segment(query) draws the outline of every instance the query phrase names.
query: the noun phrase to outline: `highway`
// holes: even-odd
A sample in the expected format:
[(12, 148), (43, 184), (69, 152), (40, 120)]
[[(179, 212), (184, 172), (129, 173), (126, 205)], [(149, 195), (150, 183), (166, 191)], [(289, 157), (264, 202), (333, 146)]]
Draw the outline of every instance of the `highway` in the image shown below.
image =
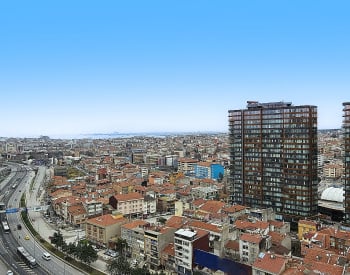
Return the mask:
[[(2, 228), (1, 232), (0, 247), (0, 256), (2, 260), (10, 266), (12, 271), (16, 274), (47, 274), (68, 275), (85, 274), (72, 267), (67, 263), (51, 254), (51, 260), (47, 261), (42, 258), (43, 252), (46, 251), (30, 233), (22, 222), (19, 211), (14, 213), (0, 214), (2, 221), (7, 216), (8, 223), (11, 230), (11, 234), (5, 233)], [(34, 196), (38, 190), (30, 190), (30, 187), (32, 180), (35, 176), (35, 172), (25, 166), (13, 165), (11, 163), (12, 171), (10, 175), (0, 186), (2, 195), (7, 191), (6, 196), (3, 196), (2, 200), (6, 205), (8, 209), (18, 208), (21, 196), (24, 191), (26, 193), (27, 201), (30, 201), (30, 197)], [(38, 266), (32, 269), (25, 264), (17, 254), (16, 250), (18, 246), (23, 246), (36, 260)], [(35, 180), (43, 180), (40, 170)], [(18, 231), (17, 227), (18, 223), (22, 225), (22, 229)], [(29, 240), (25, 240), (25, 235), (29, 235)], [(12, 187), (16, 184), (15, 188)]]

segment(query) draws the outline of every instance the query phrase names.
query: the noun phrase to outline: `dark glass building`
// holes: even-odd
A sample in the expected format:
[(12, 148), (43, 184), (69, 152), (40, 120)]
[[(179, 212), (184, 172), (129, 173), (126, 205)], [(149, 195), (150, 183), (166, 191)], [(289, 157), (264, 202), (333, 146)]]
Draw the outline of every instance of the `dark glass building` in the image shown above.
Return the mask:
[(344, 150), (345, 151), (344, 158), (344, 169), (345, 167), (344, 176), (345, 182), (344, 186), (345, 192), (344, 204), (345, 212), (345, 222), (350, 225), (350, 102), (346, 102), (344, 103), (343, 104), (343, 113), (344, 111), (343, 118), (344, 116), (343, 124), (343, 128)]
[(301, 218), (317, 215), (317, 192), (318, 188), (317, 165), (317, 107), (309, 105), (297, 106), (284, 102), (261, 103), (254, 101), (247, 101), (247, 109), (235, 110), (229, 110), (230, 169), (229, 188), (231, 202), (255, 208), (273, 208), (277, 215), (277, 219), (289, 221), (296, 221)]

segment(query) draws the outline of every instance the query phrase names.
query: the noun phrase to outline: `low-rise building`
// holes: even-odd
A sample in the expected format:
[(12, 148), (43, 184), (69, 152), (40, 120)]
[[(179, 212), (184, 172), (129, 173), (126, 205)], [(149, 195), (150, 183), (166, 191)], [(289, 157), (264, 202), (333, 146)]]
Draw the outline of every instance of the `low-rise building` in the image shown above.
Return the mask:
[(320, 228), (320, 223), (315, 221), (309, 220), (299, 220), (298, 223), (298, 238), (301, 240), (304, 234), (310, 232), (315, 232), (319, 230)]
[(268, 275), (277, 275), (281, 274), (285, 271), (288, 260), (285, 256), (276, 255), (272, 253), (267, 253), (261, 252), (258, 256), (254, 263), (252, 265), (252, 275), (259, 275), (263, 274)]
[(85, 231), (86, 235), (86, 239), (98, 245), (102, 246), (107, 247), (109, 240), (115, 237), (121, 237), (121, 226), (129, 221), (120, 215), (116, 216), (109, 214), (104, 215), (89, 219), (86, 222), (86, 226)]
[(87, 218), (87, 212), (81, 202), (80, 204), (71, 206), (68, 207), (67, 214), (67, 218), (66, 222), (67, 222), (75, 226), (79, 226), (84, 225)]
[(118, 194), (110, 197), (109, 202), (110, 205), (120, 213), (124, 215), (142, 215), (144, 210), (144, 197), (140, 194), (136, 192), (132, 192), (134, 193), (122, 194)]
[(253, 234), (245, 233), (241, 235), (239, 242), (240, 257), (241, 261), (248, 264), (252, 264), (258, 257), (259, 253), (264, 252), (266, 252), (271, 246), (271, 237), (269, 236), (263, 236), (259, 234)]

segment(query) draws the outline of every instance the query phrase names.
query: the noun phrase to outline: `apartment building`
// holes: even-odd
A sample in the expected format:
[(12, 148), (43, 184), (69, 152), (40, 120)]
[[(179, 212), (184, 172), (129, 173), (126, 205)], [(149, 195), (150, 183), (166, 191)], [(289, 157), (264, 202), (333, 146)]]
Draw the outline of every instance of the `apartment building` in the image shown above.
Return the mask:
[(344, 170), (343, 165), (342, 163), (325, 163), (323, 167), (323, 176), (327, 178), (330, 178), (335, 179), (339, 178), (344, 174)]
[(317, 232), (320, 228), (320, 223), (312, 220), (299, 220), (298, 223), (298, 237), (301, 241), (303, 235), (306, 233), (313, 232)]
[(190, 176), (194, 176), (195, 172), (195, 167), (198, 162), (198, 160), (197, 159), (187, 158), (179, 158), (178, 165), (178, 172), (182, 172), (185, 175)]
[(224, 252), (224, 247), (225, 243), (228, 238), (229, 234), (229, 227), (227, 223), (209, 223), (201, 221), (195, 220), (190, 220), (186, 225), (191, 228), (198, 230), (196, 229), (203, 230), (209, 232), (209, 246), (210, 252), (212, 252), (216, 255), (221, 256), (219, 257), (223, 256)]
[(167, 227), (155, 227), (145, 230), (144, 234), (145, 252), (146, 262), (149, 268), (156, 271), (161, 269), (161, 253), (168, 244), (174, 241), (174, 233), (176, 230), (175, 228)]
[(246, 109), (236, 110), (229, 110), (229, 140), (231, 148), (230, 155), (231, 163), (229, 181), (230, 202), (256, 208), (273, 208), (276, 213), (276, 219), (291, 221), (317, 214), (317, 190), (318, 186), (317, 169), (317, 107), (309, 105), (297, 106), (283, 102), (261, 103), (254, 101), (248, 101)]
[(199, 249), (203, 251), (209, 251), (209, 232), (207, 231), (196, 229), (197, 230), (186, 228), (184, 229), (180, 229), (175, 232), (174, 240), (175, 258), (175, 262), (177, 274), (182, 275), (191, 275), (194, 263), (194, 253), (195, 249)]
[(87, 200), (83, 200), (83, 205), (86, 211), (88, 217), (92, 217), (101, 215), (102, 213), (103, 215), (103, 202), (92, 199), (94, 200), (85, 199)]
[(133, 221), (122, 225), (121, 230), (121, 238), (125, 240), (126, 240), (127, 244), (128, 244), (127, 248), (129, 253), (127, 254), (131, 255), (131, 258), (137, 260), (138, 262), (142, 262), (143, 261), (145, 256), (144, 247), (144, 235), (145, 229), (149, 228), (150, 226), (151, 225), (147, 222), (143, 220), (135, 220)]
[(286, 268), (288, 262), (288, 258), (278, 255), (271, 253), (265, 253), (263, 252), (258, 255), (258, 257), (252, 265), (252, 275), (259, 275), (263, 274), (274, 275), (283, 274)]
[(143, 214), (144, 206), (144, 197), (140, 194), (136, 192), (132, 192), (134, 193), (122, 194), (118, 194), (110, 197), (109, 202), (110, 205), (120, 213), (124, 215), (141, 215)]
[(161, 263), (168, 272), (174, 272), (176, 273), (175, 254), (174, 243), (169, 243), (163, 250), (161, 254)]
[(75, 226), (79, 226), (84, 225), (88, 215), (87, 216), (87, 212), (84, 207), (82, 203), (79, 203), (81, 204), (70, 206), (68, 207), (67, 212), (67, 218), (66, 222), (71, 224)]
[(109, 214), (108, 214), (97, 217), (86, 220), (86, 226), (85, 231), (86, 235), (86, 239), (98, 245), (106, 247), (108, 246), (108, 243), (112, 238), (121, 236), (121, 229), (122, 225), (128, 223), (128, 220), (124, 218), (120, 215), (116, 216)]
[(146, 216), (155, 214), (157, 210), (157, 199), (152, 196), (148, 195), (147, 194), (144, 198), (144, 207), (143, 214)]
[(271, 241), (271, 237), (268, 235), (262, 236), (264, 235), (256, 234), (245, 233), (240, 236), (239, 245), (240, 257), (241, 261), (248, 264), (252, 264), (258, 257), (258, 255), (262, 252), (266, 252), (272, 246)]
[(343, 105), (343, 118), (344, 116), (343, 123), (343, 129), (344, 149), (345, 153), (344, 154), (344, 167), (345, 171), (344, 175), (345, 183), (344, 181), (345, 197), (344, 201), (345, 213), (345, 222), (350, 225), (350, 102), (344, 102)]
[(199, 186), (197, 187), (193, 187), (191, 191), (192, 195), (194, 199), (198, 199), (202, 198), (211, 200), (219, 198), (218, 197), (218, 191), (215, 187), (203, 187)]
[(195, 177), (198, 178), (203, 179), (205, 178), (218, 180), (224, 176), (224, 168), (222, 164), (211, 162), (198, 162), (195, 166)]

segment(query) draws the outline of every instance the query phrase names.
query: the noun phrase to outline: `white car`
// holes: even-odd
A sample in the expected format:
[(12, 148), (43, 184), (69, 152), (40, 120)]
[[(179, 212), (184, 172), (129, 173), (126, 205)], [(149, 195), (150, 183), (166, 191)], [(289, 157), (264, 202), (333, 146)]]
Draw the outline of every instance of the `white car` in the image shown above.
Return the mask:
[(52, 258), (51, 257), (50, 253), (46, 252), (44, 252), (42, 256), (42, 258), (48, 261)]

